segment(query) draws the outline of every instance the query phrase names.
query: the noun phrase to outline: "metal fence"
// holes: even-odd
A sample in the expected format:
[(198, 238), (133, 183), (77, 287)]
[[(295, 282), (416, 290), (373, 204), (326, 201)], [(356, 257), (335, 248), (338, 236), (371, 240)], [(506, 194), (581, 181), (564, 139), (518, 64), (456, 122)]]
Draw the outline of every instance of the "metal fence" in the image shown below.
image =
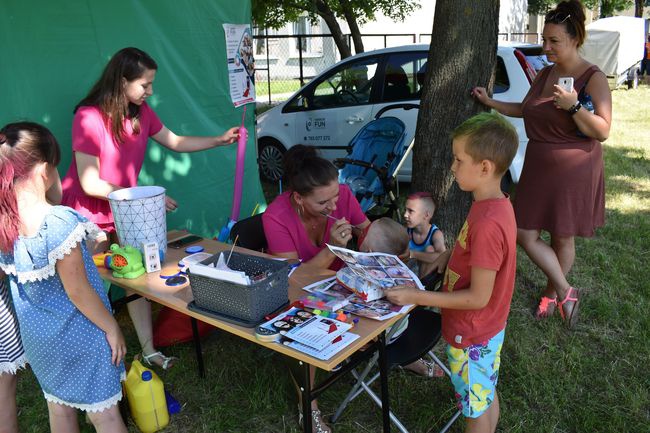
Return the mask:
[[(498, 33), (498, 39), (501, 41), (506, 41), (524, 43), (528, 43), (537, 44), (541, 43), (541, 33), (536, 33), (510, 32), (505, 33)], [(419, 43), (424, 43), (429, 44), (431, 41), (431, 35), (427, 34), (420, 34), (418, 40)]]
[[(258, 102), (272, 104), (286, 100), (289, 96), (312, 78), (342, 59), (331, 34), (268, 35), (254, 35), (255, 71), (256, 95)], [(416, 43), (416, 34), (362, 34), (362, 40), (366, 51), (382, 48)], [(346, 34), (347, 46), (352, 46), (351, 36)]]
[(531, 33), (510, 32), (506, 33), (499, 33), (498, 35), (499, 39), (507, 41), (525, 43), (537, 44), (541, 44), (541, 33)]
[[(314, 34), (280, 35), (256, 34), (254, 38), (256, 98), (259, 103), (274, 104), (285, 100), (311, 79), (341, 59), (331, 34)], [(419, 43), (430, 44), (432, 35), (422, 34), (362, 34), (362, 40), (366, 51), (382, 48)], [(541, 35), (537, 33), (500, 33), (498, 39), (507, 41), (537, 43), (541, 42)], [(346, 34), (347, 46), (352, 46), (351, 36)]]

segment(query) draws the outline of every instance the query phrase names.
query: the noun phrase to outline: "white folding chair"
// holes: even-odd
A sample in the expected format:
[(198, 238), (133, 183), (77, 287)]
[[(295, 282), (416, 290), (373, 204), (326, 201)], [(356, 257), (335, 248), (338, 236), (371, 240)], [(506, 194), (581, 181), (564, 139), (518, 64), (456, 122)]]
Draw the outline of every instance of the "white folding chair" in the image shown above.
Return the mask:
[[(441, 337), (441, 318), (439, 313), (423, 308), (416, 308), (408, 315), (408, 327), (395, 341), (386, 346), (389, 369), (399, 366), (405, 366), (425, 356), (429, 357), (435, 363), (450, 377), (451, 373), (444, 363), (431, 351)], [(370, 360), (360, 374), (355, 368), (351, 372), (357, 381), (338, 408), (332, 418), (333, 423), (337, 420), (351, 401), (364, 392), (381, 408), (381, 398), (372, 390), (371, 385), (379, 376), (378, 372), (369, 377), (378, 360), (378, 352)], [(409, 433), (406, 428), (391, 410), (390, 419), (400, 432)], [(440, 432), (445, 433), (462, 413), (458, 410), (453, 417), (448, 421)], [(392, 331), (399, 329), (399, 325), (406, 317), (393, 326)]]

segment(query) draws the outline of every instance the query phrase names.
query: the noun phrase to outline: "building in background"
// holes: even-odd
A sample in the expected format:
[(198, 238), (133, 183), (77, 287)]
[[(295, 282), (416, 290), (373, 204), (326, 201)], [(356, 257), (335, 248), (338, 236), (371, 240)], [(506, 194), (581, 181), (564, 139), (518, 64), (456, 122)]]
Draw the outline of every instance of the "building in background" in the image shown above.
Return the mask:
[[(327, 36), (330, 32), (327, 26), (322, 19), (312, 24), (306, 16), (277, 30), (255, 29), (255, 43), (256, 77), (258, 100), (272, 102), (272, 93), (283, 96), (296, 90), (302, 84), (340, 60), (340, 55), (331, 37)], [(434, 19), (435, 1), (419, 0), (420, 8), (401, 22), (397, 22), (380, 14), (375, 21), (367, 23), (361, 26), (365, 51), (414, 43), (429, 43)], [(527, 9), (527, 0), (501, 0), (499, 23), (499, 31), (502, 39), (513, 39), (512, 35), (525, 33), (528, 20)], [(349, 34), (349, 28), (344, 20), (339, 20), (342, 31)]]
[[(340, 56), (326, 23), (321, 19), (312, 24), (306, 16), (278, 30), (256, 30), (255, 48), (257, 93), (259, 101), (271, 102), (285, 99), (302, 85), (331, 65), (339, 61)], [(395, 21), (381, 14), (377, 15), (376, 20), (364, 24), (360, 26), (365, 52), (386, 47), (430, 42), (435, 10), (435, 0), (419, 0), (420, 7), (402, 22)], [(499, 40), (506, 41), (540, 43), (544, 17), (539, 15), (528, 15), (528, 0), (501, 0), (499, 18)], [(586, 25), (597, 19), (597, 12), (587, 10), (586, 15)], [(345, 21), (338, 20), (342, 31), (349, 35), (350, 31)], [(633, 7), (619, 14), (634, 16)], [(650, 14), (650, 8), (646, 7), (644, 13), (646, 17)], [(349, 45), (355, 50), (350, 40)]]

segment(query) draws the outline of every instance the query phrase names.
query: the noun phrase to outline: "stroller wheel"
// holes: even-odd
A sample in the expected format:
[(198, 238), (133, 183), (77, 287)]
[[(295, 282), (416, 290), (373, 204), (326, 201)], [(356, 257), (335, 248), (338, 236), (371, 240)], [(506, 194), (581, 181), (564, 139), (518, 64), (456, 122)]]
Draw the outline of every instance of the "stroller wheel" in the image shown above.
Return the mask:
[(258, 163), (261, 176), (266, 180), (275, 182), (281, 178), (283, 174), (283, 159), (285, 151), (281, 144), (271, 141), (265, 140), (260, 143), (261, 145), (259, 152)]

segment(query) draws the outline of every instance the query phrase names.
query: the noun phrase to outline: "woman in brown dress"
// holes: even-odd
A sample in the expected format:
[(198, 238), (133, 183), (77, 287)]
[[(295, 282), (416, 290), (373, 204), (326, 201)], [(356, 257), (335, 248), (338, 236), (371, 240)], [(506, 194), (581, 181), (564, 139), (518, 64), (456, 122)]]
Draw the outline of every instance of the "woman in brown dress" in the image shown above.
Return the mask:
[[(571, 286), (565, 277), (574, 263), (575, 253), (574, 236), (589, 237), (594, 236), (594, 230), (604, 224), (604, 181), (602, 147), (600, 142), (608, 138), (611, 121), (611, 95), (606, 76), (595, 66), (581, 58), (578, 51), (585, 39), (584, 10), (579, 0), (562, 2), (546, 15), (543, 33), (543, 48), (548, 60), (554, 64), (543, 69), (536, 77), (523, 103), (510, 103), (497, 101), (489, 97), (484, 88), (478, 87), (473, 90), (474, 96), (481, 102), (507, 116), (523, 118), (529, 140), (521, 178), (516, 190), (515, 207), (518, 230), (518, 241), (530, 258), (547, 276), (548, 282), (535, 314), (537, 318), (550, 317), (557, 308), (569, 326), (573, 325), (577, 317), (581, 291)], [(573, 77), (574, 85), (569, 93), (558, 85), (559, 78)], [(550, 233), (550, 244), (543, 241), (540, 236), (542, 230)]]

